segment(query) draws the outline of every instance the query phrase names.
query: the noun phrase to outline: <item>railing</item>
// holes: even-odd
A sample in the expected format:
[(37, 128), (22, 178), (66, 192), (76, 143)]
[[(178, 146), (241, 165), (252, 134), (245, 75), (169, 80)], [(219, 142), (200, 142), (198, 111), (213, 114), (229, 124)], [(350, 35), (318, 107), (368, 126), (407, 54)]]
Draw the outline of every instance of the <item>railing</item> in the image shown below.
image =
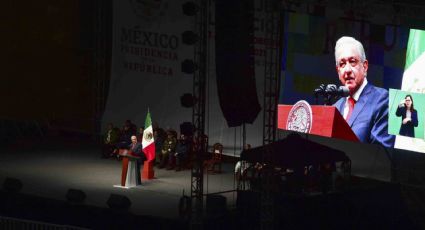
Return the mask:
[(5, 230), (85, 230), (88, 228), (74, 227), (76, 226), (60, 225), (54, 224), (35, 221), (32, 221), (0, 216), (0, 229)]

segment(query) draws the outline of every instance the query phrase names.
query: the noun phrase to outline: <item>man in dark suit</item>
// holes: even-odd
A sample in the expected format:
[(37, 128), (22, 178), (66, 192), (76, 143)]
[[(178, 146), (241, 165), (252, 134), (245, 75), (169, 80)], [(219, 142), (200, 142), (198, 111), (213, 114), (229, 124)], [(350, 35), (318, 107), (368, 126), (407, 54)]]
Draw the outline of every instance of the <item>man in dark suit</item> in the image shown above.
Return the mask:
[(129, 153), (132, 155), (136, 156), (140, 156), (140, 154), (142, 150), (142, 146), (141, 142), (138, 141), (136, 136), (134, 135), (132, 136), (131, 137), (131, 144), (127, 147), (129, 147)]
[(132, 143), (128, 146), (129, 148), (128, 153), (131, 155), (141, 157), (137, 160), (137, 164), (136, 169), (138, 173), (137, 182), (139, 184), (141, 184), (141, 166), (146, 159), (146, 158), (142, 150), (142, 143), (138, 141), (136, 136), (134, 135), (132, 136), (131, 137), (131, 141)]
[(382, 88), (376, 87), (369, 83), (366, 78), (368, 67), (368, 62), (362, 44), (358, 41), (351, 37), (342, 37), (336, 42), (335, 51), (336, 68), (341, 84), (349, 89), (349, 96), (340, 99), (333, 105), (338, 109), (361, 142), (368, 143), (375, 143), (387, 147), (394, 147), (395, 136), (388, 134), (388, 91)]

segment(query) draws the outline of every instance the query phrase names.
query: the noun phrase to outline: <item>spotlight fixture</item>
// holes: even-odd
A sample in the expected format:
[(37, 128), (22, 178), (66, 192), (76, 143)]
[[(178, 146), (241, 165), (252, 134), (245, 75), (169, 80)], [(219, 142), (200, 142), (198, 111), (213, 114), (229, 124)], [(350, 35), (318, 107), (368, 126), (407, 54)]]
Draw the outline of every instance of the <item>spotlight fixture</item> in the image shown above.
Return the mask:
[(193, 2), (189, 1), (189, 2), (184, 3), (182, 6), (183, 13), (188, 16), (193, 16), (199, 11), (199, 7)]
[(182, 42), (187, 45), (192, 45), (196, 43), (197, 41), (198, 43), (199, 38), (197, 34), (196, 34), (192, 31), (186, 31), (182, 33)]
[(69, 202), (76, 203), (83, 203), (86, 197), (86, 195), (83, 191), (75, 189), (69, 189), (67, 192), (66, 197)]
[(120, 195), (116, 194), (111, 194), (108, 200), (107, 199), (107, 204), (111, 209), (122, 210), (128, 210), (131, 205), (131, 201), (125, 196)]
[(187, 59), (183, 61), (181, 65), (181, 71), (184, 73), (189, 74), (193, 74), (198, 68), (198, 66), (192, 61), (194, 60), (192, 60)]
[(180, 98), (181, 104), (181, 105), (186, 108), (192, 108), (195, 103), (195, 99), (192, 94), (188, 93), (183, 94)]
[(7, 177), (9, 178), (6, 178), (3, 184), (3, 188), (5, 191), (13, 193), (17, 193), (21, 191), (23, 187), (23, 183), (18, 179), (14, 178)]

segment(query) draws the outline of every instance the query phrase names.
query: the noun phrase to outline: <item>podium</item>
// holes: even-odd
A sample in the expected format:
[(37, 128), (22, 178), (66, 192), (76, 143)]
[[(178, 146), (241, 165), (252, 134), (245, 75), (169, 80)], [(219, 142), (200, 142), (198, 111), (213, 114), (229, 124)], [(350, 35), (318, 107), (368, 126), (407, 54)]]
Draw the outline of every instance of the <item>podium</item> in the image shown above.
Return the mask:
[(141, 157), (135, 156), (130, 154), (128, 150), (124, 149), (120, 149), (119, 154), (122, 158), (122, 165), (121, 182), (121, 186), (125, 188), (128, 188), (135, 187), (141, 184), (141, 181), (140, 168), (137, 161)]
[[(321, 136), (329, 137), (347, 140), (357, 142), (359, 142), (359, 140), (348, 124), (337, 109), (336, 107), (332, 106), (326, 106), (312, 105), (312, 125), (311, 129), (309, 133)], [(278, 105), (278, 128), (286, 130), (288, 115), (293, 105)]]

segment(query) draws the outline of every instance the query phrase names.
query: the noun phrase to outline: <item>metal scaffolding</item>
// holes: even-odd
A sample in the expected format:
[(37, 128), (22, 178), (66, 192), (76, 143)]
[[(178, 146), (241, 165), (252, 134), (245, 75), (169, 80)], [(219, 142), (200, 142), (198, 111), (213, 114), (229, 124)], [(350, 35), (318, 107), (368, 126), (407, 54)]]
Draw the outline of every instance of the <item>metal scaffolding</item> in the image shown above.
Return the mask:
[(193, 204), (192, 206), (191, 225), (192, 229), (202, 229), (203, 207), (203, 159), (207, 152), (208, 140), (205, 134), (206, 85), (207, 73), (207, 38), (208, 19), (207, 15), (208, 9), (208, 0), (197, 0), (196, 2), (199, 10), (195, 17), (194, 32), (198, 35), (199, 39), (194, 48), (194, 62), (198, 67), (193, 76), (193, 95), (195, 99), (195, 103), (193, 107), (192, 120), (194, 127), (194, 135), (197, 140), (198, 147), (195, 154), (195, 160), (191, 172), (191, 196)]
[[(270, 44), (266, 44), (265, 49), (265, 55), (264, 91), (263, 118), (263, 145), (270, 144), (276, 140), (277, 124), (277, 108), (279, 97), (280, 76), (281, 70), (281, 58), (282, 52), (281, 48), (282, 20), (280, 2), (276, 0), (267, 0), (272, 7), (270, 11), (266, 13), (266, 20), (273, 22), (272, 26), (269, 31), (266, 31), (266, 40), (271, 41)], [(262, 178), (261, 201), (261, 229), (273, 229), (275, 221), (274, 218), (274, 205), (272, 189), (273, 185), (272, 177), (273, 169), (269, 164), (269, 167), (265, 167)], [(272, 162), (272, 158), (271, 151), (266, 148), (262, 158), (263, 162)]]

